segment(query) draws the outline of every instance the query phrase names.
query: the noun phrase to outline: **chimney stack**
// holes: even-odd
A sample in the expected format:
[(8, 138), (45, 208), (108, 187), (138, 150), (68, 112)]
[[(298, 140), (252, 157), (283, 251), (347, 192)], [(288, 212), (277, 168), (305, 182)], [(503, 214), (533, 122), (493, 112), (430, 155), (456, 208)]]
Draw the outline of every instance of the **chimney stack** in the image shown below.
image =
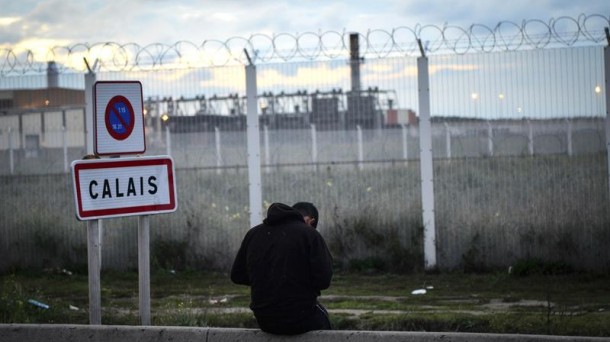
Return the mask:
[(359, 53), (359, 33), (350, 33), (350, 58), (351, 80), (351, 90), (354, 92), (359, 92), (361, 88), (360, 81), (360, 67), (361, 59)]
[(57, 66), (57, 65), (54, 61), (50, 61), (48, 62), (47, 71), (47, 87), (50, 88), (58, 88), (59, 86), (59, 79), (58, 81), (59, 72)]

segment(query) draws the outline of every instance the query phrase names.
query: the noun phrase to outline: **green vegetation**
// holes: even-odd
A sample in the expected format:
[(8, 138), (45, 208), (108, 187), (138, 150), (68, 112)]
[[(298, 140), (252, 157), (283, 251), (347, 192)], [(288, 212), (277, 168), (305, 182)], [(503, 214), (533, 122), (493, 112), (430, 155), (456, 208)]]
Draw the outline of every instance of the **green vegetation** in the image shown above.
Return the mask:
[[(525, 260), (519, 262), (519, 274), (504, 273), (471, 274), (457, 273), (434, 274), (418, 273), (403, 275), (388, 273), (339, 273), (335, 277), (331, 288), (323, 292), (321, 302), (330, 310), (334, 329), (349, 330), (443, 331), (566, 335), (597, 336), (610, 336), (610, 275), (572, 272), (565, 274), (564, 269), (537, 261)], [(186, 271), (178, 272), (159, 268), (151, 274), (152, 319), (154, 325), (230, 327), (257, 328), (256, 322), (249, 309), (249, 288), (232, 284), (225, 273)], [(0, 279), (0, 323), (55, 323), (88, 324), (88, 286), (86, 274), (77, 273), (71, 274), (66, 269), (42, 272), (20, 272), (3, 275)], [(138, 325), (138, 272), (103, 272), (102, 277), (102, 324)], [(48, 309), (39, 308), (27, 302), (30, 298), (49, 305)], [(426, 289), (427, 294), (413, 296), (412, 290)]]
[[(575, 270), (595, 270), (601, 272), (610, 270), (610, 220), (607, 163), (605, 154), (569, 156), (470, 158), (434, 161), (435, 223), (437, 242), (437, 263), (443, 271), (490, 272), (506, 269), (522, 258), (562, 264)], [(350, 163), (321, 165), (315, 170), (303, 166), (275, 168), (263, 179), (264, 207), (275, 201), (290, 203), (305, 199), (312, 201), (321, 209), (320, 231), (327, 241), (339, 270), (360, 272), (383, 271), (398, 273), (420, 272), (423, 264), (423, 230), (419, 168), (417, 161), (397, 162), (391, 163), (368, 163), (361, 169)], [(219, 173), (214, 169), (177, 169), (178, 209), (175, 213), (151, 216), (151, 265), (180, 271), (187, 269), (226, 271), (249, 225), (248, 188), (247, 171), (243, 168), (228, 168)], [(7, 194), (0, 199), (0, 241), (4, 257), (0, 259), (0, 271), (53, 267), (80, 269), (86, 267), (86, 224), (75, 219), (72, 183), (68, 175), (0, 176), (0, 193)], [(103, 220), (103, 266), (117, 270), (137, 267), (137, 218)]]

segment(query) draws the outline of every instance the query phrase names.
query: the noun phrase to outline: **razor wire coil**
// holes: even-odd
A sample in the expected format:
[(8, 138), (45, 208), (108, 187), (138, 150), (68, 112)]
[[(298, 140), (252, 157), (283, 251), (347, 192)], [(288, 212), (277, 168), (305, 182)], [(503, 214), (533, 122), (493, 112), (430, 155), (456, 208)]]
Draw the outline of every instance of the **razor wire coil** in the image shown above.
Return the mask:
[[(349, 54), (349, 40), (351, 32), (327, 31), (319, 33), (309, 31), (301, 33), (282, 33), (271, 35), (257, 33), (247, 37), (232, 37), (225, 40), (205, 40), (200, 44), (188, 41), (181, 41), (171, 44), (154, 43), (143, 46), (135, 43), (100, 42), (91, 44), (79, 43), (69, 46), (55, 46), (42, 53), (30, 49), (0, 48), (0, 76), (15, 74), (42, 73), (47, 72), (48, 62), (55, 61), (57, 72), (87, 72), (87, 67), (82, 60), (97, 61), (96, 66), (102, 71), (143, 71), (164, 68), (185, 68), (232, 65), (248, 63), (244, 50), (249, 52), (255, 64), (294, 61), (308, 61), (343, 58)], [(416, 25), (412, 28), (405, 26), (396, 27), (390, 30), (374, 29), (359, 34), (360, 54), (363, 58), (382, 58), (398, 56), (420, 56), (419, 41), (427, 55), (447, 53), (461, 54), (474, 53), (485, 53), (583, 45), (601, 45), (607, 40), (604, 29), (610, 26), (610, 17), (599, 14), (583, 15), (576, 17), (563, 16), (545, 21), (538, 19), (528, 19), (521, 22), (502, 21), (493, 27), (481, 24), (473, 24), (466, 28), (452, 25)]]

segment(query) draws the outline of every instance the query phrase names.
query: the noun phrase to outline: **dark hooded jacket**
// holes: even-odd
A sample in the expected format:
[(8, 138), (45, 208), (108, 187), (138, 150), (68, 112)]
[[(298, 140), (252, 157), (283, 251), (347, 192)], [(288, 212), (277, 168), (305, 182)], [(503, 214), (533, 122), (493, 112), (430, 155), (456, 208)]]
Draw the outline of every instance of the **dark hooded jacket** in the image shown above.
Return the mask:
[(251, 308), (256, 316), (275, 317), (295, 317), (312, 308), (317, 302), (320, 291), (330, 286), (332, 275), (332, 258), (324, 240), (317, 230), (307, 225), (300, 213), (291, 207), (281, 203), (274, 203), (269, 208), (263, 223), (250, 229), (244, 238), (233, 264), (231, 272), (231, 279), (234, 283), (251, 286)]

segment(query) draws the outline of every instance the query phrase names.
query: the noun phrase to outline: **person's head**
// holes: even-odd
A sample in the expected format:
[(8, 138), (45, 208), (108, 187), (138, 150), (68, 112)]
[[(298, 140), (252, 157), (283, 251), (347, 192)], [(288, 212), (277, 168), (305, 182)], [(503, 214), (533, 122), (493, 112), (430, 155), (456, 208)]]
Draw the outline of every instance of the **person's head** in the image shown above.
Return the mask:
[(299, 202), (295, 204), (294, 203), (293, 208), (300, 212), (303, 216), (306, 223), (315, 229), (317, 226), (319, 217), (317, 208), (310, 202)]

